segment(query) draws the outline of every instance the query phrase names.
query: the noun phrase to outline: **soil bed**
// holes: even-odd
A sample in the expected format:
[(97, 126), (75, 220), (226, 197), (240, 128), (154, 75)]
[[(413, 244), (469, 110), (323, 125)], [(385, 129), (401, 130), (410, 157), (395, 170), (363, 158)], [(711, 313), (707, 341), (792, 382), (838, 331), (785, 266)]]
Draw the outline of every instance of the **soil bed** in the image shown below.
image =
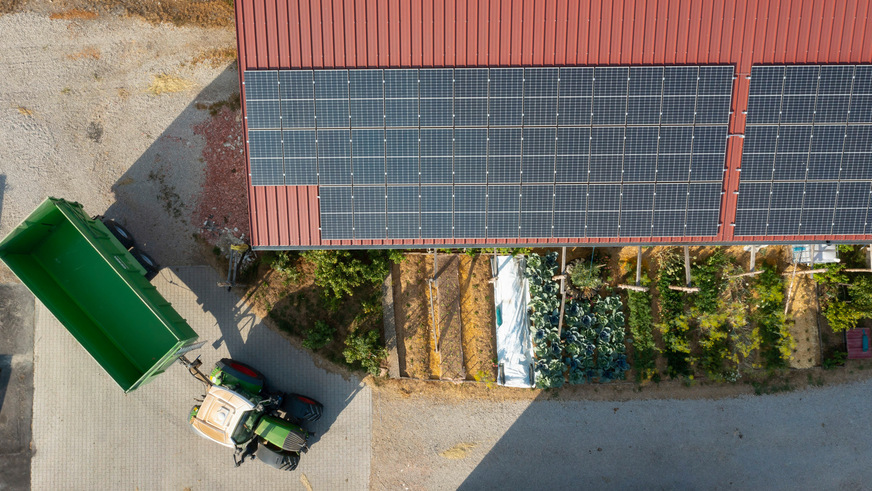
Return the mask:
[[(430, 312), (428, 279), (432, 277), (432, 262), (424, 255), (409, 255), (401, 264), (393, 266), (393, 273), (394, 306), (398, 344), (398, 353), (400, 364), (400, 372), (402, 376), (421, 379), (428, 379), (437, 371), (431, 368), (432, 334), (432, 319)], [(438, 366), (438, 361), (434, 360), (434, 364)]]
[(491, 277), (490, 256), (478, 254), (474, 256), (460, 255), (461, 316), (463, 320), (462, 340), (466, 378), (470, 380), (491, 381), (496, 380), (496, 348), (495, 317), (492, 286), (488, 281)]

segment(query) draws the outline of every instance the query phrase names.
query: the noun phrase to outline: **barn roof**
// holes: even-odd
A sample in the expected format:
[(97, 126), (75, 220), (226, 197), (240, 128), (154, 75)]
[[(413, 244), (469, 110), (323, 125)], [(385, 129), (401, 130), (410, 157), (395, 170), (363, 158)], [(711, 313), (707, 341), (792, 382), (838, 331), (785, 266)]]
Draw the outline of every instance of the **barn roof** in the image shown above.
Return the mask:
[[(319, 186), (248, 186), (252, 245), (257, 248), (408, 247), (439, 245), (558, 244), (603, 243), (715, 243), (797, 241), (871, 241), (872, 234), (784, 235), (736, 235), (735, 229), (752, 66), (807, 64), (867, 64), (872, 62), (872, 25), (870, 0), (829, 1), (825, 0), (738, 0), (734, 1), (650, 0), (599, 1), (573, 0), (244, 0), (236, 1), (237, 32), (240, 82), (247, 70), (369, 68), (712, 65), (732, 65), (735, 70), (725, 158), (718, 232), (715, 236), (431, 239), (326, 240), (320, 234)], [(250, 164), (248, 147), (245, 162)]]

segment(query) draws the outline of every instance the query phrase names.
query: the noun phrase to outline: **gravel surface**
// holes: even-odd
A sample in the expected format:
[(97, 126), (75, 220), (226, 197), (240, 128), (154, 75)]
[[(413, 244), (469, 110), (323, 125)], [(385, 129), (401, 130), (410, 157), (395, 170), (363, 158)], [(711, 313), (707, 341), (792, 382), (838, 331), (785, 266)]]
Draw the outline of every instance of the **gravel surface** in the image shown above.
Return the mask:
[[(10, 231), (44, 198), (51, 196), (79, 201), (91, 215), (104, 214), (126, 225), (145, 249), (162, 264), (189, 264), (197, 262), (191, 219), (202, 186), (204, 137), (194, 133), (194, 126), (211, 118), (209, 111), (196, 108), (230, 98), (239, 88), (235, 66), (198, 62), (207, 51), (235, 46), (234, 30), (154, 25), (132, 18), (102, 15), (94, 19), (53, 20), (45, 13), (25, 12), (0, 16), (0, 43), (5, 49), (0, 65), (0, 181), (0, 238)], [(155, 77), (167, 74), (176, 85), (171, 87), (155, 85)]]
[(417, 396), (399, 397), (383, 389), (373, 391), (373, 458), (371, 484), (373, 489), (720, 489), (861, 489), (869, 486), (871, 453), (868, 404), (872, 381), (768, 396), (750, 396), (718, 400), (645, 400), (625, 402), (557, 402), (545, 397), (535, 401), (447, 401)]

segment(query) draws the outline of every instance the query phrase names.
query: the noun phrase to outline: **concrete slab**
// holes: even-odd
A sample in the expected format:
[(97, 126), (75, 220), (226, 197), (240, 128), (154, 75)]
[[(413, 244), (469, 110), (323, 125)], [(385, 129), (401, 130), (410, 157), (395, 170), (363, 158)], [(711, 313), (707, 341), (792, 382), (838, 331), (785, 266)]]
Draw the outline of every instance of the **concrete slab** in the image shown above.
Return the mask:
[(23, 284), (1, 284), (0, 289), (0, 490), (23, 490), (30, 489), (30, 470), (32, 433), (31, 429), (33, 396), (33, 346), (34, 324), (34, 298)]
[(35, 361), (33, 489), (246, 489), (253, 486), (266, 489), (306, 489), (305, 480), (315, 489), (366, 489), (369, 483), (371, 446), (371, 391), (357, 379), (348, 380), (317, 367), (307, 353), (293, 347), (280, 335), (271, 330), (233, 294), (215, 285), (220, 279), (212, 269), (207, 267), (165, 268), (152, 283), (208, 343), (197, 352), (208, 369), (221, 357), (232, 357), (257, 367), (277, 389), (303, 393), (323, 402), (325, 409), (322, 419), (310, 428), (318, 434), (308, 453), (303, 455), (298, 469), (291, 473), (279, 471), (253, 460), (234, 469), (232, 450), (207, 441), (194, 434), (186, 422), (189, 411), (203, 392), (202, 386), (179, 365), (173, 366), (153, 382), (126, 396), (42, 305), (37, 306)]

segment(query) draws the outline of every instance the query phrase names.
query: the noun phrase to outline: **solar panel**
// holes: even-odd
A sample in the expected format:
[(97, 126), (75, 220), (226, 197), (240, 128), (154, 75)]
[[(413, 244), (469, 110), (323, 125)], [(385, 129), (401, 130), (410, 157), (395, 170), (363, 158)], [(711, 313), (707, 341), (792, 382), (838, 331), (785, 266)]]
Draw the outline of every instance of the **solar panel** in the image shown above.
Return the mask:
[(855, 65), (752, 66), (747, 128), (744, 145), (735, 230), (736, 235), (852, 235), (868, 233), (869, 190), (872, 185), (872, 120), (855, 114), (855, 107), (860, 113), (870, 88), (872, 67)]
[[(712, 220), (705, 229), (717, 233), (717, 219), (686, 198), (688, 183), (717, 184), (716, 197), (720, 195), (733, 74), (733, 67), (650, 67), (468, 68), (335, 70), (245, 71), (247, 124), (252, 185), (318, 185), (324, 188), (348, 187), (352, 194), (321, 193), (322, 239), (405, 238), (628, 237), (684, 234), (692, 210), (696, 221)], [(669, 205), (678, 208), (658, 209), (654, 190), (675, 183), (684, 187), (684, 199)], [(854, 159), (851, 172), (863, 174), (865, 161)], [(845, 74), (833, 73), (831, 78), (845, 83)]]

